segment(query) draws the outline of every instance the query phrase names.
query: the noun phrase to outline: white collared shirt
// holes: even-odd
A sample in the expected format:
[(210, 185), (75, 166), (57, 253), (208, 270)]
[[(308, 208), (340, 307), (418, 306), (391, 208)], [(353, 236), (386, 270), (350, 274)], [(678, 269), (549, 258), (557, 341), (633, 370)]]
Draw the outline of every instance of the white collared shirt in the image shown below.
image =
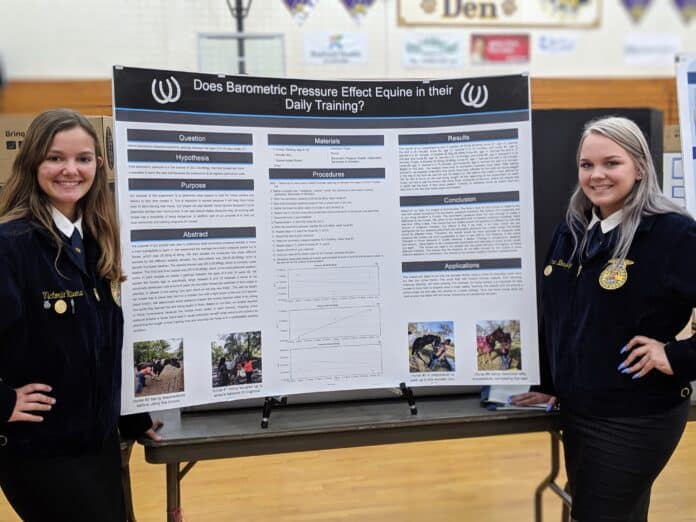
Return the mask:
[(51, 212), (54, 223), (61, 233), (62, 232), (68, 239), (72, 236), (74, 229), (77, 229), (81, 237), (83, 237), (82, 222), (82, 216), (80, 215), (76, 221), (72, 222), (59, 211), (55, 207), (51, 206)]
[(601, 227), (602, 232), (605, 234), (609, 232), (618, 226), (622, 222), (623, 209), (619, 209), (619, 210), (613, 213), (603, 220), (598, 217), (594, 208), (593, 207), (592, 214), (592, 218), (586, 229), (591, 230), (595, 224), (599, 223)]

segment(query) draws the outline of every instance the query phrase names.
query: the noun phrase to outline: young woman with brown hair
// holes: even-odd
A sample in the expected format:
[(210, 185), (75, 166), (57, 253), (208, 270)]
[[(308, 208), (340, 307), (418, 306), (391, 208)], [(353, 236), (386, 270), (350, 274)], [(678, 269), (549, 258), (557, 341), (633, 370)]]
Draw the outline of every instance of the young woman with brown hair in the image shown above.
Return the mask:
[(125, 517), (120, 477), (119, 425), (124, 436), (146, 435), (157, 439), (149, 414), (119, 417), (123, 320), (118, 289), (125, 277), (121, 267), (118, 225), (96, 134), (88, 120), (74, 111), (62, 109), (44, 112), (31, 123), (0, 199), (0, 382), (0, 487), (23, 520), (124, 521)]

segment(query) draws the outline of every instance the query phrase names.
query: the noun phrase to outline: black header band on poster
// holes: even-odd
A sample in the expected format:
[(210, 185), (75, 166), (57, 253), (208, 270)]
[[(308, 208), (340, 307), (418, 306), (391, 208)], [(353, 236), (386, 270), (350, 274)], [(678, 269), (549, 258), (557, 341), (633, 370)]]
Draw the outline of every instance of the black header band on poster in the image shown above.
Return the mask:
[(514, 121), (528, 120), (529, 91), (527, 75), (496, 76), (471, 79), (444, 79), (424, 81), (341, 81), (306, 80), (209, 74), (123, 67), (113, 68), (115, 114), (117, 119), (130, 120), (127, 111), (155, 111), (223, 115), (227, 114), (272, 117), (358, 118), (407, 118), (467, 115), (490, 115), (522, 112)]

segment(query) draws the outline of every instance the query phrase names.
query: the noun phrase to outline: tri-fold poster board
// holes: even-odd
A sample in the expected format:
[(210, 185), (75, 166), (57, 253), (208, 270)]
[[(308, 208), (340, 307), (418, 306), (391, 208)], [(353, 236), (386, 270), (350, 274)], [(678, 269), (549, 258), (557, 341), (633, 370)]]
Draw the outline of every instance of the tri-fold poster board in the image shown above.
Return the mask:
[(125, 320), (122, 409), (127, 413), (248, 398), (314, 392), (425, 385), (531, 384), (538, 381), (529, 76), (523, 75), (424, 81), (324, 81), (233, 76), (115, 67), (113, 80), (116, 183), (126, 281), (120, 291)]

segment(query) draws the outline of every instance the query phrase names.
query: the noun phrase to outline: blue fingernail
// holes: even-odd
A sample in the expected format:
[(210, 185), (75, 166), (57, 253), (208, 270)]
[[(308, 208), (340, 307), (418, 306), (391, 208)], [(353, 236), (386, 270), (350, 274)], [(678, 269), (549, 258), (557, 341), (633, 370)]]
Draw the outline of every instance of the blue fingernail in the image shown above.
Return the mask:
[(622, 370), (621, 373), (626, 374), (626, 373), (630, 373), (630, 372), (629, 368), (626, 368)]
[(629, 347), (625, 346), (620, 350), (620, 354), (626, 353), (625, 352), (629, 349), (627, 348)]
[(546, 408), (546, 412), (550, 412), (552, 411), (554, 406), (552, 405), (554, 404), (547, 404)]
[(634, 375), (633, 374), (632, 379), (636, 379), (641, 377), (639, 373), (638, 373)]
[(512, 396), (508, 396), (507, 401), (506, 400), (507, 404), (511, 404), (512, 402)]
[(623, 362), (618, 366), (617, 370), (621, 371), (622, 370), (625, 368), (625, 362)]

